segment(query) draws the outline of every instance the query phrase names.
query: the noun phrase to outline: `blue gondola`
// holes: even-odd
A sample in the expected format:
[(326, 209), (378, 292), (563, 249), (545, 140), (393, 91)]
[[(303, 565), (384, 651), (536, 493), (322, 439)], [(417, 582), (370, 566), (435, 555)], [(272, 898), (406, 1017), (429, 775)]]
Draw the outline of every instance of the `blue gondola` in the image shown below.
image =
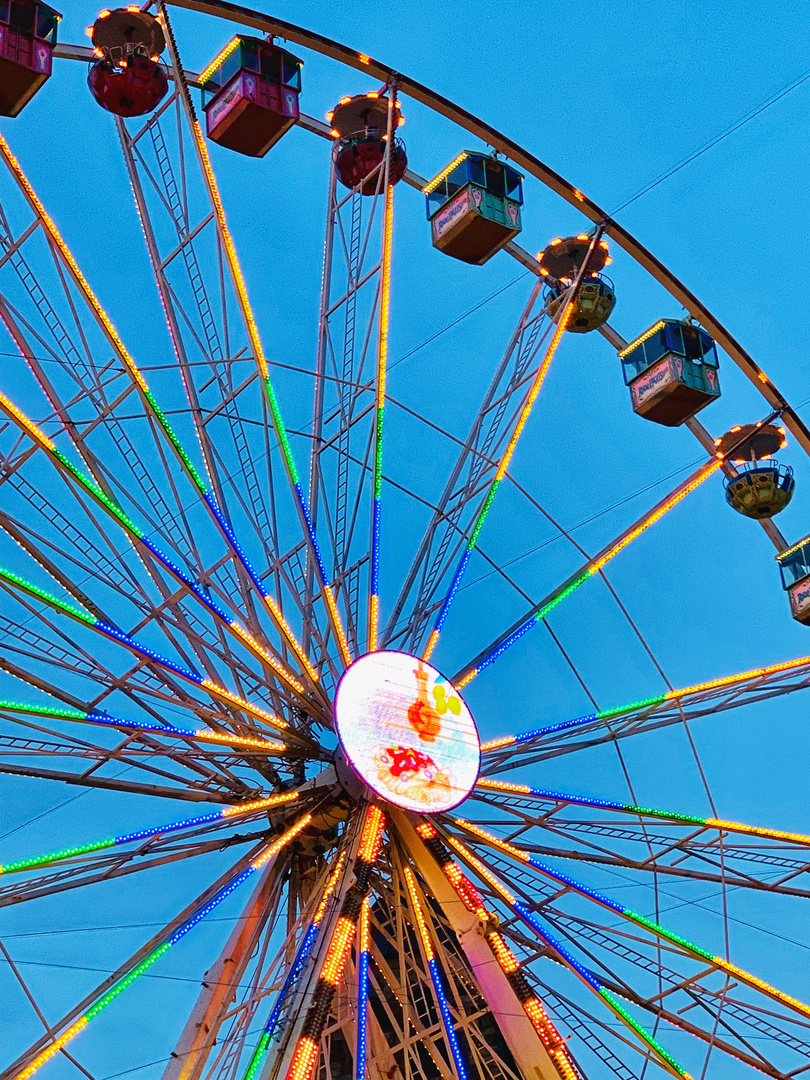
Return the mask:
[(810, 624), (810, 537), (806, 537), (801, 541), (777, 556), (784, 589), (788, 592), (793, 618), (805, 624)]
[(679, 426), (720, 395), (718, 372), (719, 363), (715, 344), (710, 335), (689, 321), (667, 320), (662, 319), (620, 352), (625, 381), (630, 389), (633, 410), (639, 415), (665, 426)]
[(433, 247), (468, 264), (482, 265), (521, 231), (521, 208), (523, 201), (522, 174), (496, 157), (464, 150), (423, 189), (427, 197), (427, 215), (430, 222)]

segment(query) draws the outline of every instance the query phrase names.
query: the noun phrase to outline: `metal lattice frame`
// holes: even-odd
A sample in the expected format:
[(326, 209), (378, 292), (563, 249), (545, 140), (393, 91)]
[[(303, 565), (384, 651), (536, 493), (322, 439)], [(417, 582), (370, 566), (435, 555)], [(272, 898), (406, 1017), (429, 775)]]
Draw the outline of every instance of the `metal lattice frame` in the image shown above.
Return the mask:
[[(595, 1063), (628, 1080), (654, 1065), (675, 1076), (688, 1076), (666, 1044), (686, 1031), (703, 1047), (776, 1078), (799, 1075), (810, 1053), (809, 1006), (588, 883), (606, 867), (664, 892), (671, 881), (807, 898), (810, 836), (537, 788), (503, 779), (510, 771), (804, 689), (810, 680), (808, 657), (554, 723), (485, 743), (481, 778), (461, 810), (427, 819), (377, 805), (332, 759), (332, 694), (350, 658), (377, 644), (429, 655), (501, 480), (511, 483), (508, 461), (563, 334), (575, 280), (554, 330), (535, 284), (444, 486), (385, 628), (377, 628), (383, 409), (399, 404), (386, 395), (387, 312), (394, 200), (389, 147), (371, 198), (340, 190), (330, 169), (308, 489), (299, 478), (235, 248), (166, 7), (160, 0), (173, 76), (172, 92), (147, 120), (116, 126), (185, 404), (160, 404), (5, 140), (0, 141), (6, 175), (0, 193), (0, 313), (30, 383), (0, 382), (0, 526), (14, 557), (1, 571), (4, 684), (20, 692), (0, 702), (0, 772), (134, 795), (209, 804), (175, 820), (2, 865), (0, 906), (16, 905), (233, 849), (231, 866), (13, 1061), (1, 1076), (28, 1080), (233, 892), (243, 890), (242, 913), (219, 955), (207, 962), (202, 988), (164, 1071), (166, 1080), (337, 1080), (337, 1076), (507, 1080), (577, 1080)], [(177, 0), (179, 6), (273, 33), (376, 77), (390, 96), (408, 95), (490, 144), (566, 199), (628, 252), (706, 327), (810, 453), (810, 432), (749, 356), (668, 271), (587, 198), (507, 139), (417, 83), (320, 36), (227, 3)], [(540, 602), (525, 596), (530, 612), (458, 672), (464, 684), (717, 469), (709, 434), (691, 423), (710, 460), (597, 555)], [(536, 272), (536, 261), (512, 243), (508, 253)], [(302, 116), (301, 127), (328, 138), (324, 124)], [(777, 549), (786, 546), (777, 528), (765, 525)], [(88, 50), (67, 46), (61, 55), (83, 58)]]

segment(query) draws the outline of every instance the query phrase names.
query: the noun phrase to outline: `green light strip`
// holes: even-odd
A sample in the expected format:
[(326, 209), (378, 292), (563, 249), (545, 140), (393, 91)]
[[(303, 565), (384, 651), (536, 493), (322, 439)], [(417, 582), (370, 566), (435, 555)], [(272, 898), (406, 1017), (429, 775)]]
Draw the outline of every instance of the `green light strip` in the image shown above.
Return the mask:
[(586, 572), (573, 582), (558, 595), (535, 613), (534, 620), (540, 622), (559, 604), (565, 599), (591, 576), (589, 572)]
[(245, 1075), (244, 1080), (253, 1080), (261, 1064), (268, 1045), (271, 1038), (271, 1034), (265, 1031), (257, 1047), (254, 1056)]
[(0, 873), (4, 874), (20, 870), (38, 866), (109, 847), (118, 843), (117, 838), (108, 838), (64, 849), (43, 855), (20, 860), (0, 866)]
[(148, 957), (122, 980), (94, 1006), (86, 1014), (86, 1019), (90, 1020), (110, 1004), (145, 971), (170, 949), (171, 945), (167, 942), (160, 946)]
[(187, 469), (192, 478), (202, 494), (207, 494), (207, 488), (180, 441), (155, 399), (150, 389), (145, 389), (144, 395), (153, 409), (155, 415)]
[(667, 699), (668, 694), (662, 694), (643, 699), (640, 699), (627, 704), (600, 711), (596, 713), (596, 719), (602, 719), (606, 718), (639, 708), (648, 707), (662, 702)]
[(58, 449), (54, 448), (51, 452), (70, 473), (97, 499), (130, 531), (140, 540), (144, 535), (143, 530), (139, 529), (117, 504), (107, 496), (97, 483), (79, 469)]
[(384, 408), (380, 407), (377, 411), (376, 445), (375, 452), (374, 493), (374, 498), (380, 498), (382, 494), (382, 465)]
[(283, 422), (280, 410), (271, 379), (268, 374), (265, 379), (265, 386), (268, 399), (275, 423), (278, 439), (285, 457), (293, 481), (296, 486), (300, 483), (291, 448)]
[(710, 952), (694, 944), (687, 939), (666, 929), (655, 922), (644, 917), (628, 908), (623, 908), (621, 913), (648, 929), (670, 941), (714, 963), (717, 958)]
[(476, 545), (478, 537), (483, 527), (484, 522), (489, 512), (501, 482), (498, 478), (493, 482), (470, 538), (468, 545), (468, 550), (473, 550)]
[(601, 986), (598, 992), (634, 1031), (664, 1060), (682, 1077), (687, 1077), (691, 1074), (684, 1070), (669, 1052), (651, 1036), (645, 1030), (618, 1001), (612, 993)]
[(5, 699), (0, 699), (0, 709), (28, 713), (36, 715), (82, 720), (86, 718), (88, 712), (67, 708), (60, 708), (46, 707)]
[(636, 804), (625, 804), (621, 807), (626, 811), (664, 819), (668, 819), (700, 825), (707, 825), (709, 819), (702, 817), (635, 805)]
[(94, 627), (98, 621), (95, 617), (82, 610), (55, 597), (51, 594), (41, 589), (19, 576), (7, 570), (0, 568), (0, 576), (64, 612), (85, 622)]

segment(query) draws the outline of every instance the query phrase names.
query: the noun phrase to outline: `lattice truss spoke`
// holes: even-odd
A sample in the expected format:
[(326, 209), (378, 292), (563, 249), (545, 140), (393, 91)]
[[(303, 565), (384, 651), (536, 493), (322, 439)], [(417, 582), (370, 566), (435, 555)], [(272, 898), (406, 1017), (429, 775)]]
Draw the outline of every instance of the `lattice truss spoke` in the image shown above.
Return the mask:
[[(96, 288), (12, 146), (0, 135), (0, 609), (0, 772), (13, 790), (68, 790), (116, 813), (53, 817), (55, 843), (38, 845), (9, 832), (0, 878), (2, 916), (59, 921), (60, 904), (130, 911), (129, 897), (145, 896), (161, 917), (129, 926), (135, 944), (77, 975), (75, 996), (46, 1007), (13, 937), (0, 933), (2, 993), (28, 1011), (9, 1039), (1, 1080), (79, 1071), (96, 1080), (99, 1047), (131, 1009), (164, 1010), (183, 957), (194, 989), (150, 1074), (176, 1080), (638, 1080), (651, 1076), (803, 1076), (810, 1056), (810, 1008), (755, 962), (737, 957), (736, 927), (765, 931), (810, 898), (810, 835), (698, 814), (693, 806), (642, 806), (595, 786), (599, 753), (623, 754), (679, 725), (685, 733), (746, 704), (765, 708), (810, 685), (810, 656), (732, 674), (601, 709), (549, 616), (592, 577), (650, 660), (652, 652), (604, 568), (711, 479), (737, 470), (715, 456), (712, 436), (693, 418), (702, 458), (593, 554), (553, 517), (514, 467), (515, 450), (559, 403), (546, 400), (548, 370), (566, 361), (569, 322), (583, 293), (586, 263), (619, 229), (573, 188), (570, 200), (589, 216), (585, 260), (550, 299), (537, 261), (511, 241), (506, 250), (534, 275), (520, 310), (482, 338), (483, 393), (460, 432), (391, 390), (389, 348), (410, 188), (431, 188), (413, 169), (395, 176), (400, 99), (432, 102), (430, 92), (359, 54), (348, 62), (377, 81), (365, 94), (386, 119), (379, 162), (352, 188), (340, 180), (338, 132), (303, 114), (298, 126), (319, 136), (326, 204), (321, 288), (310, 300), (311, 356), (277, 356), (270, 316), (253, 307), (238, 251), (258, 238), (232, 232), (191, 88), (206, 78), (185, 71), (169, 8), (157, 0), (170, 90), (149, 116), (108, 119), (108, 137), (132, 189), (121, 202), (144, 239), (129, 268), (149, 283), (134, 312)], [(461, 691), (482, 673), (482, 698), (540, 623), (594, 709), (576, 718), (523, 710), (528, 729), (480, 742)], [(570, 557), (541, 599), (516, 536), (490, 546), (488, 537), (518, 515), (528, 535), (539, 521)], [(442, 474), (431, 490), (396, 472), (390, 433), (398, 421), (437, 439)], [(807, 450), (810, 434), (773, 386), (729, 338), (728, 350), (764, 395), (763, 421), (784, 417)], [(488, 577), (508, 600), (467, 622), (458, 593)], [(255, 14), (256, 28), (346, 60), (339, 46)], [(581, 765), (590, 793), (541, 785), (554, 759)], [(425, 533), (397, 543), (394, 504), (420, 513)], [(512, 726), (501, 709), (479, 719), (489, 735)], [(308, 400), (282, 405), (293, 372)], [(451, 680), (430, 665), (464, 662)], [(602, 334), (617, 349), (627, 343), (608, 325)], [(497, 611), (522, 612), (506, 629)], [(461, 122), (454, 105), (431, 106)]]
[(515, 428), (522, 405), (536, 376), (533, 364), (550, 333), (552, 323), (545, 316), (540, 284), (534, 287), (465, 442), (459, 448), (458, 455), (392, 613), (385, 640), (392, 646), (414, 651), (420, 647), (429, 618), (442, 604), (442, 598), (454, 582), (448, 583), (447, 576), (469, 549), (476, 518), (480, 517), (494, 476)]
[[(552, 959), (622, 1014), (631, 1025), (647, 1012), (658, 1032), (683, 1030), (769, 1075), (780, 1076), (801, 1070), (800, 1059), (807, 1054), (808, 1007), (747, 971), (618, 902), (521, 848), (500, 840), (486, 829), (461, 822), (463, 840), (448, 833), (448, 844), (462, 866), (491, 888), (492, 894), (508, 906), (509, 914), (501, 928), (528, 962), (539, 954)], [(759, 1050), (763, 1030), (780, 1045), (779, 1053), (768, 1057)], [(544, 986), (549, 975), (538, 976)], [(639, 1010), (627, 1010), (628, 1002)], [(646, 981), (647, 993), (639, 989)]]

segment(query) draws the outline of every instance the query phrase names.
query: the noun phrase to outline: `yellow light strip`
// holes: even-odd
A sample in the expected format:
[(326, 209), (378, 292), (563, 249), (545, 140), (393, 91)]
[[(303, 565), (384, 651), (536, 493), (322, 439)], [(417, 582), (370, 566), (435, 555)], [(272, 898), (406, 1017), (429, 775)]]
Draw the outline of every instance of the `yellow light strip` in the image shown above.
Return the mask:
[(359, 945), (361, 951), (368, 952), (370, 945), (370, 902), (369, 897), (365, 897), (362, 904), (359, 926)]
[(517, 902), (515, 897), (504, 887), (485, 865), (478, 860), (461, 842), (452, 837), (447, 837), (448, 842), (469, 864), (473, 866), (480, 875), (502, 896), (510, 903), (514, 904)]
[(384, 814), (377, 805), (372, 805), (368, 811), (357, 855), (358, 859), (371, 863), (375, 862), (378, 854), (386, 819)]
[(476, 782), (476, 787), (482, 787), (529, 795), (532, 795), (532, 787), (525, 785), (511, 783), (483, 778), (479, 778)]
[(245, 804), (241, 804), (226, 808), (222, 812), (222, 816), (225, 817), (241, 814), (254, 810), (295, 800), (300, 796), (298, 791), (291, 792), (269, 797)]
[(628, 353), (647, 340), (651, 337), (666, 325), (665, 320), (659, 320), (657, 323), (622, 349), (618, 354), (619, 358), (623, 359)]
[(256, 738), (209, 731), (204, 729), (197, 729), (193, 735), (203, 741), (213, 741), (231, 745), (256, 747), (267, 751), (280, 752), (286, 749), (286, 744)]
[(810, 1007), (797, 999), (780, 991), (771, 985), (721, 957), (716, 956), (712, 958), (714, 963), (729, 974), (754, 987), (806, 1016), (810, 1016)]
[[(538, 1032), (544, 1031), (545, 1035), (541, 1034), (541, 1038), (563, 1080), (580, 1080), (579, 1076), (568, 1058), (564, 1040), (559, 1040), (559, 1036), (549, 1018), (539, 999), (536, 996), (523, 1003), (523, 1007)], [(555, 1035), (559, 1041), (555, 1045), (551, 1042)]]
[(348, 642), (337, 607), (335, 597), (332, 588), (327, 583), (324, 587), (324, 593), (329, 611), (332, 618), (333, 624), (337, 637), (344, 663), (348, 666), (352, 663), (352, 656)]
[(32, 436), (37, 441), (51, 451), (55, 451), (55, 444), (16, 406), (4, 395), (0, 392), (0, 406), (17, 420)]
[(466, 160), (469, 155), (467, 151), (463, 151), (454, 159), (438, 174), (426, 184), (422, 190), (424, 194), (429, 195), (459, 164)]
[(805, 665), (810, 664), (810, 655), (761, 668), (752, 669), (742, 673), (720, 678), (669, 692), (665, 697), (665, 701), (690, 694), (723, 687), (747, 680), (794, 669)]
[(5, 139), (0, 134), (0, 151), (15, 175), (48, 233), (67, 263), (76, 281), (106, 332), (111, 342), (128, 368), (133, 378), (144, 393), (149, 393), (149, 388), (137, 366), (124, 345), (113, 325), (78, 266), (76, 261), (53, 221), (42, 204)]
[(300, 1039), (296, 1047), (288, 1075), (289, 1080), (309, 1080), (319, 1057), (320, 1049), (320, 1041), (314, 1039), (310, 1036), (304, 1035)]
[(506, 944), (501, 936), (498, 932), (493, 930), (487, 934), (487, 940), (491, 947), (501, 968), (508, 974), (519, 970), (521, 966), (513, 952)]
[(369, 629), (368, 640), (369, 652), (373, 652), (377, 651), (378, 641), (379, 615), (379, 597), (375, 594), (371, 594), (369, 601)]
[(88, 1024), (87, 1016), (83, 1016), (44, 1050), (22, 1071), (18, 1074), (15, 1080), (27, 1080), (48, 1060), (53, 1056), (80, 1031)]
[(810, 835), (792, 833), (755, 826), (751, 826), (736, 822), (720, 819), (706, 818), (705, 825), (715, 828), (738, 833), (799, 844), (803, 846), (810, 846)]
[(490, 918), (491, 914), (483, 904), (476, 888), (474, 891), (475, 895), (470, 895), (467, 886), (472, 884), (455, 861), (451, 860), (442, 865), (442, 870), (462, 900), (468, 908), (475, 904), (475, 914), (484, 919)]
[(428, 661), (430, 658), (440, 637), (440, 631), (435, 629), (434, 629), (431, 634), (424, 651), (422, 659)]
[(494, 482), (499, 483), (503, 478), (508, 468), (513, 453), (519, 438), (527, 422), (533, 405), (537, 398), (550, 365), (574, 309), (573, 303), (568, 302), (550, 343), (529, 395), (524, 405), (517, 424), (496, 473)]
[(419, 901), (415, 877), (410, 868), (406, 866), (403, 870), (410, 898), (425, 952), (426, 958), (428, 962), (434, 959), (434, 953), (424, 915)]
[(205, 83), (210, 77), (239, 46), (241, 41), (240, 36), (235, 36), (220, 52), (200, 74), (199, 79), (200, 84)]
[(265, 600), (274, 619), (313, 681), (317, 683), (319, 679), (318, 674), (306, 655), (302, 647), (298, 642), (292, 630), (272, 596), (266, 595)]
[(780, 562), (784, 559), (798, 550), (810, 541), (810, 535), (808, 535), (790, 547), (780, 552), (775, 556), (776, 560)]
[(233, 631), (257, 654), (265, 661), (282, 680), (302, 697), (306, 696), (306, 691), (303, 685), (295, 679), (291, 672), (238, 623), (233, 619), (230, 624)]
[(347, 916), (341, 916), (338, 920), (330, 943), (329, 952), (320, 973), (320, 979), (334, 986), (338, 984), (342, 976), (351, 942), (355, 935), (356, 929), (355, 922)]
[(704, 466), (692, 480), (663, 503), (636, 527), (607, 552), (588, 567), (588, 573), (592, 575), (600, 571), (605, 565), (634, 540), (668, 512), (721, 466), (722, 462), (717, 459), (713, 459)]
[(341, 852), (334, 869), (324, 889), (324, 893), (312, 921), (315, 925), (319, 924), (325, 913), (328, 901), (333, 893), (344, 864), (346, 856), (346, 852)]
[(262, 853), (251, 865), (255, 869), (259, 869), (268, 861), (281, 851), (283, 847), (293, 839), (305, 828), (312, 822), (312, 814), (308, 813), (297, 822)]
[(380, 324), (380, 339), (378, 359), (377, 407), (383, 409), (385, 402), (390, 304), (393, 216), (393, 198), (394, 186), (389, 182), (386, 194), (384, 225), (383, 255), (381, 283)]
[(191, 116), (190, 120), (192, 131), (204, 171), (227, 258), (247, 327), (255, 357), (264, 378), (269, 378), (269, 370), (248, 296), (245, 283), (227, 222), (217, 183), (210, 161), (204, 137), (196, 116)]
[[(515, 740), (515, 736), (506, 736), (497, 739), (482, 743), (480, 747), (482, 751), (489, 751), (504, 746), (511, 745)], [(459, 689), (462, 688), (462, 681), (457, 684)], [(476, 669), (472, 669), (474, 673)], [(469, 678), (467, 681), (471, 681)]]
[(256, 716), (275, 728), (287, 729), (289, 725), (280, 718), (269, 713), (257, 706), (252, 705), (244, 699), (206, 678), (197, 684), (210, 691), (215, 695), (223, 698)]
[(371, 551), (370, 556), (370, 588), (368, 618), (368, 651), (375, 652), (378, 646), (379, 598), (379, 580), (381, 525), (382, 472), (384, 416), (388, 345), (391, 275), (393, 213), (393, 185), (389, 178), (386, 192), (383, 231), (383, 246), (381, 272), (375, 404), (375, 448), (373, 478)]
[(530, 862), (529, 855), (508, 842), (501, 839), (466, 820), (461, 818), (456, 818), (456, 823), (476, 835), (502, 849), (509, 854), (523, 862)]

